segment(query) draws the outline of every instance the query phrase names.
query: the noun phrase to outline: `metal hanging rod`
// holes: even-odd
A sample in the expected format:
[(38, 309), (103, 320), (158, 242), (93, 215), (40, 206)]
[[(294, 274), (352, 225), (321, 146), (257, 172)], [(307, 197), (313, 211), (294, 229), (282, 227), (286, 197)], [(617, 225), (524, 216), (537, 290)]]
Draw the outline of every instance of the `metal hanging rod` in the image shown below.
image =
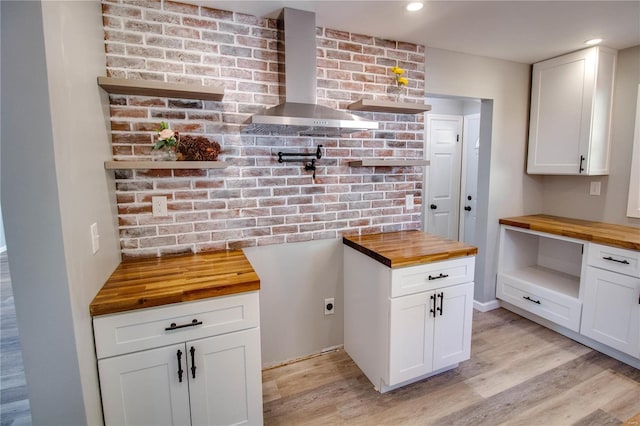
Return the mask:
[[(314, 160), (322, 158), (322, 151), (321, 149), (323, 145), (318, 145), (315, 153), (290, 153), (278, 152), (278, 163), (289, 162), (302, 162), (307, 161), (315, 157)], [(298, 159), (287, 159), (282, 157), (305, 157)]]

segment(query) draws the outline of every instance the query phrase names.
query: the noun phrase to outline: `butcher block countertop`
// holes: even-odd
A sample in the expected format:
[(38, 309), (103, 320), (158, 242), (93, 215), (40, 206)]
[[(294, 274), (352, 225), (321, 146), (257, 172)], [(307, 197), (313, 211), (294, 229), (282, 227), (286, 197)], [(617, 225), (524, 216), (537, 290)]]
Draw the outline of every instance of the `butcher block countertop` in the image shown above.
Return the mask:
[(90, 305), (90, 312), (92, 316), (108, 314), (169, 304), (258, 290), (260, 289), (260, 279), (241, 250), (235, 250), (181, 256), (128, 260), (122, 262), (116, 269), (96, 296)]
[(505, 218), (499, 220), (500, 224), (533, 230), (587, 241), (611, 246), (640, 251), (640, 228), (567, 218), (539, 214), (524, 216)]
[(464, 243), (447, 239), (419, 231), (401, 231), (395, 232), (357, 236), (343, 237), (343, 243), (391, 268), (404, 267), (468, 256), (477, 254), (477, 248)]

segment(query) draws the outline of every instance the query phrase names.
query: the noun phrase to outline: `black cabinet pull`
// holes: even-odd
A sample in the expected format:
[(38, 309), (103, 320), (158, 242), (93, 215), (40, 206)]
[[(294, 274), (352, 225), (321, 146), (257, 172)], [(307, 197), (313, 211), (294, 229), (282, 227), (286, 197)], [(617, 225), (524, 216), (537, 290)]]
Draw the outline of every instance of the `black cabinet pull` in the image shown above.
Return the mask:
[(622, 260), (617, 259), (613, 258), (610, 256), (606, 257), (601, 257), (605, 260), (607, 260), (617, 262), (623, 264), (629, 264), (629, 263), (626, 259)]
[(195, 349), (193, 346), (190, 348), (191, 360), (191, 364), (192, 378), (196, 379), (196, 369), (194, 356), (195, 354)]
[(187, 327), (191, 327), (204, 324), (203, 323), (203, 322), (196, 319), (193, 319), (191, 323), (179, 325), (176, 325), (176, 323), (172, 323), (171, 322), (170, 327), (165, 328), (165, 331), (170, 331)]
[(433, 204), (430, 204), (430, 209), (434, 210), (437, 209), (437, 205)]
[(466, 211), (470, 211), (472, 210), (471, 206), (465, 206), (464, 209)]
[(436, 298), (435, 294), (434, 294), (430, 296), (430, 298), (433, 302), (433, 306), (430, 310), (430, 313), (433, 313), (435, 319), (436, 315)]
[(178, 369), (178, 374), (180, 384), (182, 382), (183, 370), (181, 364), (182, 351), (180, 350), (177, 351)]
[(428, 275), (428, 280), (433, 280), (445, 278), (449, 276), (450, 275), (441, 273), (437, 276)]
[(580, 158), (579, 173), (582, 173), (584, 170), (583, 166), (583, 162), (585, 159), (586, 158), (582, 155), (581, 154)]
[(440, 298), (440, 306), (438, 309), (441, 317), (443, 314), (443, 305), (444, 293), (442, 292), (436, 297)]
[(542, 303), (538, 300), (531, 299), (529, 296), (523, 296), (523, 298), (537, 304), (541, 304)]

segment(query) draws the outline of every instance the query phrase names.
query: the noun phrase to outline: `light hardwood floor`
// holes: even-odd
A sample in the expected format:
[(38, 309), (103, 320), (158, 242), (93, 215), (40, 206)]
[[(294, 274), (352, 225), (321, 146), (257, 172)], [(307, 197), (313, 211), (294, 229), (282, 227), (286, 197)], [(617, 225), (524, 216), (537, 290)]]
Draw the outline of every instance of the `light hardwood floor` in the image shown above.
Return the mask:
[(586, 347), (504, 309), (499, 309), (485, 313), (474, 312), (472, 349), (472, 357), (455, 369), (386, 394), (380, 395), (343, 350), (268, 370), (263, 372), (264, 410), (265, 425), (327, 425), (342, 424), (365, 425), (550, 425), (617, 425), (640, 413), (640, 371)]
[(0, 425), (5, 426), (27, 425), (31, 424), (30, 408), (27, 393), (21, 349), (16, 320), (16, 316), (7, 257), (7, 252), (0, 253)]

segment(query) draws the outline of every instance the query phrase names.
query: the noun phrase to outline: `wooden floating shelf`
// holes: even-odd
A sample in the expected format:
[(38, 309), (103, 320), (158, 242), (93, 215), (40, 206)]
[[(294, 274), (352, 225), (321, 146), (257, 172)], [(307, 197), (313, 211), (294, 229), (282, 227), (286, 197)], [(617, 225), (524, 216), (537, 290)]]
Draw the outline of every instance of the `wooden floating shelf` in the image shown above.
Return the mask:
[(191, 99), (221, 101), (224, 95), (224, 89), (216, 86), (206, 86), (195, 84), (172, 83), (150, 80), (136, 80), (120, 78), (102, 77), (98, 77), (98, 83), (107, 93), (131, 95), (152, 96), (187, 99)]
[(228, 167), (228, 164), (222, 161), (156, 161), (144, 160), (142, 161), (105, 161), (105, 169), (110, 170), (121, 170), (144, 169), (220, 169)]
[(402, 114), (415, 114), (432, 110), (431, 106), (424, 104), (418, 104), (402, 102), (376, 100), (362, 99), (348, 106), (349, 110), (373, 112), (380, 112)]
[(365, 159), (361, 160), (357, 160), (351, 161), (347, 164), (352, 167), (387, 167), (420, 166), (427, 166), (431, 163), (427, 160), (397, 160), (375, 159)]

